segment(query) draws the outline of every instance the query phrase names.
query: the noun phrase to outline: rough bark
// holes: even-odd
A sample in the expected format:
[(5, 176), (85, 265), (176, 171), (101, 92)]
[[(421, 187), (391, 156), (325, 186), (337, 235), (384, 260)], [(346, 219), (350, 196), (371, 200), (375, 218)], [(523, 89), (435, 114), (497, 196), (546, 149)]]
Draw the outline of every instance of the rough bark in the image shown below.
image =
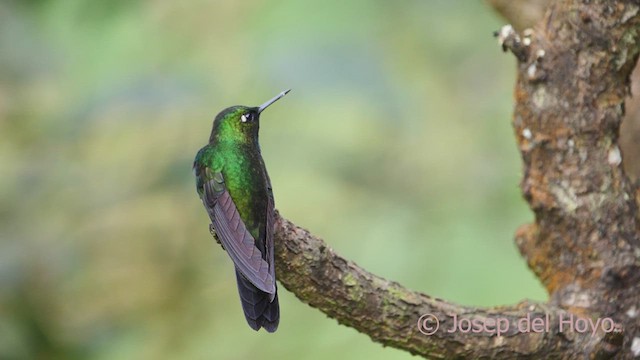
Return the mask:
[[(516, 242), (523, 256), (550, 293), (550, 302), (542, 304), (525, 301), (512, 306), (485, 308), (464, 307), (409, 290), (396, 283), (378, 277), (339, 256), (321, 240), (279, 216), (276, 225), (276, 252), (277, 274), (282, 285), (305, 302), (348, 326), (368, 335), (375, 341), (433, 359), (633, 359), (640, 354), (640, 245), (635, 189), (624, 173), (618, 139), (619, 128), (624, 114), (624, 102), (629, 90), (629, 77), (639, 53), (640, 7), (636, 1), (564, 0), (552, 4), (541, 21), (523, 37), (506, 27), (500, 34), (504, 47), (513, 51), (518, 60), (518, 77), (515, 91), (516, 103), (513, 125), (524, 166), (524, 175), (521, 185), (524, 196), (535, 214), (535, 223), (522, 226), (516, 233)], [(461, 319), (507, 319), (510, 328), (505, 334), (449, 332), (454, 315)], [(615, 332), (602, 328), (594, 333), (559, 329), (560, 322), (570, 317), (592, 320), (610, 318), (615, 322)], [(521, 331), (517, 324), (524, 318), (543, 318), (548, 315), (548, 328), (540, 332)], [(426, 325), (440, 324), (440, 329), (430, 336), (423, 334), (418, 325), (428, 313), (434, 316)]]
[[(640, 158), (640, 96), (629, 96), (625, 104), (625, 114), (620, 131), (620, 147), (624, 155), (623, 160), (623, 164), (626, 173), (632, 181), (636, 182), (640, 180), (640, 162), (632, 160)], [(531, 28), (542, 19), (552, 0), (486, 0), (492, 7), (506, 19), (516, 30), (521, 31)], [(640, 62), (637, 62), (631, 77), (632, 90), (631, 94), (636, 95), (640, 94)]]
[(516, 86), (516, 106), (513, 123), (524, 164), (523, 193), (536, 217), (536, 223), (523, 226), (517, 233), (516, 240), (522, 254), (551, 295), (551, 303), (574, 313), (592, 317), (610, 316), (623, 327), (625, 334), (619, 358), (633, 358), (631, 348), (638, 334), (639, 324), (636, 310), (640, 300), (640, 246), (635, 189), (623, 171), (618, 135), (624, 112), (624, 101), (629, 92), (629, 76), (637, 61), (640, 31), (639, 3), (630, 1), (565, 1), (555, 3), (530, 35), (529, 57), (518, 63), (518, 78)]

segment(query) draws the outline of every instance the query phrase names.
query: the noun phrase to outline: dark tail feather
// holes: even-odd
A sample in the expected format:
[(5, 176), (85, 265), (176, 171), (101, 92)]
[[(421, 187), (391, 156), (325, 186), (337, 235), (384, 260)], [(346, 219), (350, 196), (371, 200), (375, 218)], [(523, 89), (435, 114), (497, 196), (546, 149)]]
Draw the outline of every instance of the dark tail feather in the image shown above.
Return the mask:
[(237, 284), (241, 302), (245, 317), (250, 327), (257, 331), (263, 326), (267, 332), (275, 332), (279, 323), (279, 308), (277, 292), (271, 302), (269, 294), (258, 289), (249, 281), (236, 269)]

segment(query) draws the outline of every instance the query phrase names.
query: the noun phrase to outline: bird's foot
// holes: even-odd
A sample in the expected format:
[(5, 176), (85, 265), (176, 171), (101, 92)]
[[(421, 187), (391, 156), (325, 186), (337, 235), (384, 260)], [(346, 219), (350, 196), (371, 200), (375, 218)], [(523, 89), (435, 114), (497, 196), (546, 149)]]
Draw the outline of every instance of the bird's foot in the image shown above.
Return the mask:
[(215, 240), (222, 248), (222, 249), (226, 251), (226, 250), (219, 239), (219, 237), (218, 237), (214, 227), (213, 228), (213, 224), (209, 224), (209, 229), (211, 234)]

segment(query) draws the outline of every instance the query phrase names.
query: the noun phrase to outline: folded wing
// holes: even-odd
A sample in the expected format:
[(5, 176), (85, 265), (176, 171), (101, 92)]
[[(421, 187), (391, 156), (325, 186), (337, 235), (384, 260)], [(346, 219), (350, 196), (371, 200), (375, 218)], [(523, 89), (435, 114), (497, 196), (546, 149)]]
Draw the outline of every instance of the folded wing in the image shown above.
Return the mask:
[[(276, 290), (273, 261), (272, 231), (267, 230), (267, 260), (263, 259), (261, 251), (256, 247), (254, 238), (246, 228), (234, 203), (225, 185), (223, 175), (219, 172), (213, 174), (203, 185), (202, 200), (212, 222), (219, 239), (237, 268), (245, 278), (255, 285), (259, 289), (270, 294), (275, 294)], [(271, 205), (270, 213), (274, 213)]]

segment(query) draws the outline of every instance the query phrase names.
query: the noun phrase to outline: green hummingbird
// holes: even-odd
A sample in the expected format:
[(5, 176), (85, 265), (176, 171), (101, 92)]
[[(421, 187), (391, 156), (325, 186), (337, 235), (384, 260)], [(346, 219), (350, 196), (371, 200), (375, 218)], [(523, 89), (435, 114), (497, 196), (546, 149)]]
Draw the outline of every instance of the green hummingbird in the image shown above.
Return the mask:
[(291, 91), (287, 89), (258, 107), (234, 106), (224, 109), (215, 118), (208, 144), (198, 151), (193, 164), (197, 190), (211, 221), (210, 230), (216, 239), (227, 252), (234, 264), (239, 294), (245, 317), (250, 327), (257, 331), (262, 327), (269, 332), (275, 332), (279, 323), (279, 308), (276, 283), (274, 255), (274, 200), (269, 177), (262, 157), (258, 139), (260, 115), (265, 109)]

